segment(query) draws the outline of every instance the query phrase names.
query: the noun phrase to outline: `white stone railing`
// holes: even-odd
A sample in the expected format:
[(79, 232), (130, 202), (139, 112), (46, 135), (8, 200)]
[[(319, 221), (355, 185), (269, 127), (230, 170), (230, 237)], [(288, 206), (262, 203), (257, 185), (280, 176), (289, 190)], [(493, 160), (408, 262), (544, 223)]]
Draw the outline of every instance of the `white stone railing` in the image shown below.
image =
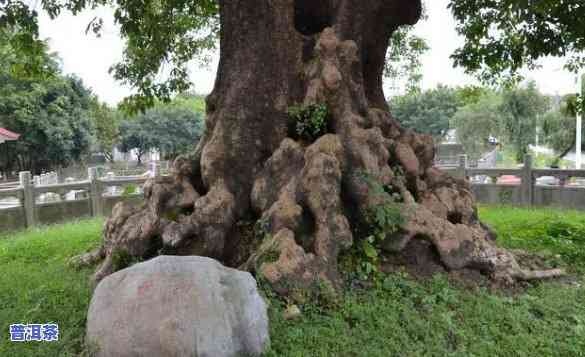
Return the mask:
[[(154, 163), (146, 175), (121, 177), (113, 176), (98, 178), (97, 168), (88, 168), (88, 180), (74, 181), (68, 180), (64, 183), (57, 183), (53, 175), (47, 175), (34, 179), (29, 172), (20, 172), (18, 186), (0, 187), (0, 230), (35, 226), (35, 225), (55, 222), (83, 216), (101, 216), (108, 215), (115, 203), (125, 199), (141, 198), (142, 186), (150, 177), (160, 176), (160, 167)], [(134, 192), (122, 194), (129, 185), (138, 188)], [(40, 182), (53, 182), (48, 184), (44, 184)]]

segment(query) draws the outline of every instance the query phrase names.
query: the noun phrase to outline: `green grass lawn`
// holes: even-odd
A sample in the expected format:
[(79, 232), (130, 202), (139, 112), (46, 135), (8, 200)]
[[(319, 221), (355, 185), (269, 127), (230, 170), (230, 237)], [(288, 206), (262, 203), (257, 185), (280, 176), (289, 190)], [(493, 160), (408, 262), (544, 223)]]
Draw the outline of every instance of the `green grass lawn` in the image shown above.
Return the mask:
[[(86, 220), (77, 222), (14, 233), (7, 237), (0, 237), (0, 356), (5, 357), (36, 356), (76, 356), (83, 348), (85, 317), (91, 295), (88, 283), (88, 277), (93, 270), (75, 270), (67, 267), (66, 262), (68, 258), (98, 245), (102, 222), (98, 220)], [(59, 323), (60, 339), (57, 343), (40, 342), (10, 343), (9, 325), (15, 323)]]
[[(403, 274), (389, 275), (375, 290), (348, 292), (338, 307), (324, 310), (314, 306), (302, 306), (303, 314), (299, 320), (287, 321), (282, 318), (284, 303), (270, 299), (271, 337), (271, 356), (585, 356), (585, 213), (553, 210), (533, 210), (493, 207), (481, 207), (480, 216), (499, 233), (501, 246), (542, 252), (551, 257), (551, 264), (568, 265), (581, 284), (571, 285), (554, 282), (539, 283), (514, 296), (453, 286), (443, 275), (421, 283)], [(82, 353), (86, 311), (90, 298), (88, 279), (92, 269), (78, 271), (65, 266), (68, 258), (98, 245), (102, 221), (90, 220), (0, 236), (0, 357), (43, 356), (76, 356)], [(61, 337), (58, 343), (10, 343), (8, 326), (12, 323), (50, 323), (59, 323)]]

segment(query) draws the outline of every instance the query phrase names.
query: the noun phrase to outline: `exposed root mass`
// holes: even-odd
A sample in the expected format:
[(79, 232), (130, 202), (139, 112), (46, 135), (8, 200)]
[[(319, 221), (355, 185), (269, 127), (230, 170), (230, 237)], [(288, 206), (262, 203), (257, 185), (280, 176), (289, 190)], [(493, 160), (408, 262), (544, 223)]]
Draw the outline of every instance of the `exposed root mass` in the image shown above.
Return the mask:
[[(355, 70), (362, 58), (355, 41), (341, 41), (333, 28), (325, 28), (316, 38), (313, 55), (302, 63), (304, 90), (303, 105), (324, 104), (329, 110), (329, 132), (313, 142), (302, 142), (285, 136), (266, 157), (239, 176), (222, 176), (233, 157), (240, 155), (243, 161), (248, 160), (246, 152), (233, 152), (233, 145), (226, 142), (229, 136), (225, 122), (217, 122), (215, 108), (211, 109), (206, 140), (194, 158), (176, 160), (174, 177), (149, 180), (145, 190), (146, 205), (138, 210), (123, 204), (116, 206), (105, 227), (103, 248), (79, 261), (88, 262), (105, 257), (94, 279), (101, 279), (116, 269), (113, 257), (120, 250), (134, 257), (147, 258), (160, 253), (186, 255), (192, 254), (210, 256), (221, 260), (250, 244), (258, 245), (240, 268), (256, 271), (279, 293), (296, 298), (317, 285), (334, 293), (341, 285), (338, 263), (339, 255), (363, 238), (354, 234), (353, 226), (362, 221), (368, 209), (380, 203), (380, 197), (363, 178), (364, 173), (400, 197), (402, 213), (406, 220), (398, 231), (387, 235), (382, 247), (393, 254), (415, 247), (414, 241), (420, 240), (436, 251), (437, 261), (432, 262), (448, 271), (467, 269), (480, 271), (491, 279), (511, 283), (515, 281), (548, 278), (564, 274), (563, 270), (527, 271), (519, 266), (513, 254), (495, 245), (493, 233), (478, 220), (474, 199), (467, 182), (449, 176), (433, 167), (434, 147), (432, 138), (403, 129), (384, 108), (371, 106), (364, 91), (363, 74)], [(235, 232), (234, 226), (247, 217), (257, 220), (260, 234), (252, 241)]]

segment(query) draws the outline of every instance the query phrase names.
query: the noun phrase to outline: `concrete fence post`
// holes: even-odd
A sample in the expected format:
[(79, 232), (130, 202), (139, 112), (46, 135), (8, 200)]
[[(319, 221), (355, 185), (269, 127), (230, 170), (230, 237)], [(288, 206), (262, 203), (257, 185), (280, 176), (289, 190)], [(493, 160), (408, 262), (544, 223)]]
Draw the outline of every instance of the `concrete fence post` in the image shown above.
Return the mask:
[(533, 176), (532, 169), (532, 164), (533, 162), (531, 154), (526, 154), (524, 158), (524, 163), (522, 171), (522, 176), (521, 180), (523, 201), (524, 205), (528, 206), (532, 206), (534, 201), (533, 199), (535, 180)]
[(458, 155), (458, 160), (457, 177), (464, 179), (466, 178), (467, 159), (467, 155), (463, 154), (462, 155)]
[(156, 161), (151, 161), (150, 164), (150, 177), (158, 177), (160, 176), (161, 168), (160, 162)]
[(32, 227), (36, 224), (35, 219), (35, 192), (34, 187), (31, 181), (32, 181), (31, 173), (27, 171), (19, 173), (20, 186), (22, 187), (23, 191), (23, 199), (22, 204), (25, 211), (25, 217), (26, 227)]
[(96, 217), (103, 215), (102, 204), (102, 197), (101, 186), (98, 179), (98, 172), (96, 167), (89, 167), (88, 170), (88, 176), (90, 184), (89, 197), (90, 197), (92, 216)]

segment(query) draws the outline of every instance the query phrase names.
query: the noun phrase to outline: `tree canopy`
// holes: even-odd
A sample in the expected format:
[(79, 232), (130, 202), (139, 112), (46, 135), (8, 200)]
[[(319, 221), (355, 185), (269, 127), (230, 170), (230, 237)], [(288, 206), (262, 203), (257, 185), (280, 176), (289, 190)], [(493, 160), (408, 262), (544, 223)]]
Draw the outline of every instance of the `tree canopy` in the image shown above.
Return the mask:
[(0, 61), (3, 65), (0, 69), (0, 126), (22, 134), (18, 141), (4, 143), (0, 148), (0, 165), (4, 171), (17, 170), (30, 170), (34, 173), (66, 165), (72, 162), (81, 160), (88, 155), (95, 141), (95, 109), (97, 105), (97, 99), (78, 77), (62, 75), (59, 65), (59, 59), (55, 54), (49, 53), (47, 43), (40, 41), (35, 48), (38, 52), (36, 58), (21, 57), (20, 48), (14, 47), (21, 44), (17, 38), (22, 35), (17, 31), (0, 30)]
[(466, 88), (459, 91), (459, 98), (465, 98), (462, 106), (453, 117), (451, 124), (457, 130), (457, 138), (464, 146), (467, 154), (474, 158), (477, 158), (491, 148), (493, 143), (488, 142), (490, 137), (497, 138), (498, 142), (504, 145), (508, 145), (515, 151), (517, 162), (522, 162), (524, 156), (528, 151), (530, 145), (535, 144), (537, 129), (541, 122), (541, 118), (550, 106), (549, 98), (540, 93), (533, 82), (529, 82), (522, 86), (509, 87), (499, 91), (495, 91), (484, 88)]
[(120, 123), (119, 132), (119, 147), (122, 152), (128, 152), (132, 149), (136, 149), (139, 163), (144, 154), (150, 150), (155, 149), (161, 152), (161, 155), (168, 159), (173, 158), (192, 149), (202, 135), (203, 117), (202, 112), (195, 112), (179, 104), (173, 105), (159, 106), (148, 110), (134, 117), (125, 119)]
[(117, 142), (119, 134), (119, 126), (121, 118), (121, 113), (103, 103), (96, 103), (93, 114), (95, 129), (95, 134), (100, 153), (103, 153), (107, 160), (113, 161), (113, 150), (114, 146)]
[[(420, 90), (422, 78), (422, 68), (421, 57), (431, 49), (425, 39), (418, 36), (413, 33), (414, 26), (409, 26), (405, 26), (399, 29), (392, 35), (386, 55), (384, 75), (388, 80), (392, 81), (392, 87), (398, 87), (401, 81), (405, 81), (406, 93), (409, 94), (419, 92)], [(423, 13), (420, 20), (425, 21), (428, 17), (423, 8)]]
[[(540, 123), (545, 144), (549, 146), (556, 152), (558, 156), (556, 160), (557, 162), (571, 151), (575, 149), (576, 141), (576, 120), (575, 120), (577, 101), (575, 95), (567, 95), (562, 97), (557, 107), (545, 114), (542, 118)], [(582, 143), (581, 151), (585, 147), (585, 143)]]
[(465, 39), (465, 44), (452, 55), (456, 64), (466, 69), (468, 73), (479, 74), (480, 78), (490, 81), (515, 77), (523, 66), (536, 67), (540, 58), (551, 56), (561, 57), (568, 56), (567, 69), (576, 70), (585, 64), (583, 52), (585, 48), (585, 3), (580, 0), (550, 0), (528, 1), (506, 0), (495, 1), (475, 0), (451, 0), (449, 6), (457, 22), (457, 30)]
[(395, 96), (391, 102), (391, 107), (393, 115), (403, 126), (416, 130), (417, 132), (429, 134), (436, 138), (440, 138), (444, 136), (449, 129), (450, 120), (455, 114), (460, 106), (458, 92), (456, 89), (440, 85), (435, 89), (428, 90), (420, 93), (413, 93), (402, 96)]
[(523, 85), (508, 86), (498, 90), (483, 86), (449, 87), (441, 85), (434, 89), (393, 97), (391, 101), (391, 107), (394, 117), (405, 127), (410, 128), (418, 132), (432, 135), (437, 139), (441, 139), (449, 129), (456, 129), (457, 139), (465, 148), (467, 154), (473, 158), (477, 158), (494, 147), (488, 140), (493, 137), (499, 143), (508, 147), (515, 153), (517, 161), (521, 163), (530, 145), (536, 144), (536, 137), (539, 133), (540, 143), (552, 148), (562, 158), (575, 147), (575, 118), (579, 102), (576, 95), (572, 94), (561, 97), (549, 97), (540, 93), (533, 82), (528, 82)]
[[(172, 0), (160, 2), (141, 1), (73, 0), (42, 0), (39, 8), (31, 8), (23, 0), (8, 0), (0, 3), (0, 28), (11, 28), (19, 30), (13, 41), (18, 50), (27, 54), (30, 63), (22, 68), (31, 70), (40, 68), (37, 62), (42, 44), (38, 39), (38, 12), (41, 8), (54, 18), (65, 10), (76, 14), (85, 9), (108, 5), (114, 7), (114, 17), (127, 44), (122, 61), (112, 66), (111, 70), (116, 79), (137, 88), (136, 94), (126, 99), (127, 108), (142, 108), (153, 105), (155, 97), (169, 99), (173, 93), (183, 92), (189, 88), (188, 65), (193, 59), (205, 60), (207, 51), (216, 47), (220, 28), (218, 1), (212, 0)], [(580, 0), (542, 0), (537, 2), (509, 0), (497, 1), (469, 0), (451, 0), (449, 6), (457, 23), (457, 30), (465, 39), (465, 44), (453, 54), (455, 64), (464, 68), (470, 73), (478, 74), (482, 79), (492, 81), (504, 78), (514, 78), (523, 66), (536, 67), (538, 59), (548, 56), (570, 56), (566, 66), (573, 71), (584, 65), (585, 35), (582, 30), (585, 23), (585, 6)], [(426, 44), (406, 29), (397, 32), (390, 42), (387, 73), (398, 76), (405, 71), (409, 72), (409, 84), (416, 84), (418, 76), (416, 70), (418, 56), (426, 50)], [(96, 18), (88, 25), (87, 30), (99, 34), (103, 24), (102, 19)]]
[(9, 76), (2, 78), (0, 88), (0, 126), (22, 134), (19, 140), (2, 146), (1, 166), (9, 170), (30, 170), (37, 173), (41, 170), (47, 170), (80, 160), (89, 153), (93, 140), (94, 129), (91, 115), (95, 98), (78, 78), (57, 76), (47, 80), (19, 80)]
[(489, 137), (497, 137), (501, 132), (501, 114), (500, 112), (502, 100), (500, 96), (494, 92), (488, 92), (480, 97), (475, 101), (460, 108), (454, 116), (452, 120), (452, 125), (456, 130), (457, 139), (463, 146), (467, 155), (473, 159), (477, 159), (491, 148)]
[(502, 135), (507, 142), (513, 145), (517, 158), (517, 162), (522, 162), (525, 155), (528, 153), (529, 145), (535, 144), (536, 133), (539, 117), (543, 115), (549, 108), (550, 104), (548, 98), (541, 94), (536, 87), (535, 82), (530, 82), (524, 87), (518, 87), (504, 90), (502, 94), (502, 102), (499, 111), (501, 115)]
[(31, 34), (21, 30), (19, 31), (11, 26), (5, 26), (3, 22), (3, 15), (0, 15), (0, 57), (2, 60), (2, 67), (0, 67), (0, 75), (16, 77), (22, 79), (44, 79), (53, 76), (59, 72), (59, 67), (57, 58), (55, 54), (48, 51), (48, 44), (44, 41), (34, 39)]
[[(189, 87), (187, 64), (194, 59), (205, 60), (206, 51), (215, 47), (218, 39), (219, 27), (218, 3), (213, 0), (176, 0), (152, 2), (148, 1), (121, 1), (111, 2), (107, 0), (70, 0), (66, 1), (52, 0), (44, 0), (40, 2), (40, 8), (32, 8), (26, 2), (19, 0), (8, 0), (0, 3), (0, 28), (15, 30), (18, 34), (15, 40), (21, 53), (32, 59), (40, 57), (38, 48), (42, 46), (42, 41), (38, 40), (38, 16), (41, 9), (47, 12), (51, 18), (55, 18), (65, 11), (77, 14), (86, 9), (102, 6), (114, 6), (114, 19), (120, 27), (120, 34), (127, 41), (122, 61), (112, 66), (111, 71), (115, 78), (137, 89), (137, 93), (125, 99), (128, 108), (142, 108), (153, 105), (155, 98), (170, 99), (172, 93), (185, 92)], [(94, 18), (85, 29), (99, 35), (103, 25), (102, 18)]]
[(190, 93), (178, 94), (170, 104), (155, 100), (153, 108), (135, 118), (127, 119), (121, 111), (100, 103), (80, 79), (62, 75), (56, 55), (48, 53), (46, 42), (39, 43), (42, 51), (36, 60), (43, 61), (35, 64), (35, 72), (31, 72), (30, 59), (20, 56), (12, 45), (14, 36), (18, 36), (17, 32), (0, 31), (0, 61), (8, 66), (0, 67), (0, 125), (22, 134), (19, 141), (6, 143), (0, 147), (0, 165), (3, 170), (31, 170), (36, 173), (82, 160), (93, 150), (102, 151), (108, 160), (113, 160), (112, 148), (119, 144), (127, 150), (138, 148), (140, 153), (152, 148), (160, 149), (167, 158), (171, 158), (193, 146), (201, 135), (205, 104), (203, 97)]

